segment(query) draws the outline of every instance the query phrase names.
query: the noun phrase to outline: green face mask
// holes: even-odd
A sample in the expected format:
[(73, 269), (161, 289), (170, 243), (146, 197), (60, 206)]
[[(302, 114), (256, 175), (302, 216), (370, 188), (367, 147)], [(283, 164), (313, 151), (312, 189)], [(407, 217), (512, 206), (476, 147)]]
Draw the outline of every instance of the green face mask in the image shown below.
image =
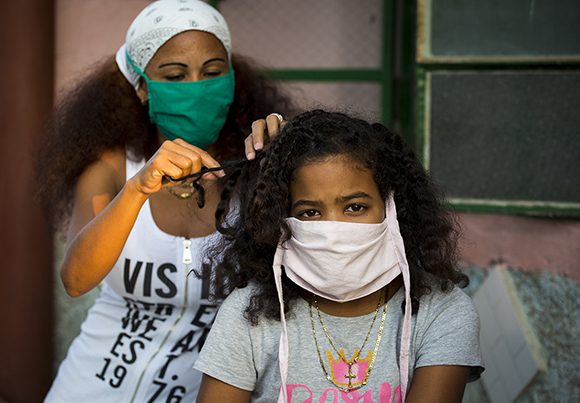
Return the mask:
[(220, 131), (225, 123), (229, 108), (233, 101), (234, 95), (234, 71), (230, 65), (229, 72), (225, 75), (210, 79), (193, 82), (167, 82), (150, 80), (140, 69), (136, 67), (127, 55), (127, 60), (139, 75), (145, 79), (148, 90), (149, 116), (152, 123), (156, 125), (165, 136), (172, 140), (180, 138), (191, 144), (204, 149), (217, 141)]

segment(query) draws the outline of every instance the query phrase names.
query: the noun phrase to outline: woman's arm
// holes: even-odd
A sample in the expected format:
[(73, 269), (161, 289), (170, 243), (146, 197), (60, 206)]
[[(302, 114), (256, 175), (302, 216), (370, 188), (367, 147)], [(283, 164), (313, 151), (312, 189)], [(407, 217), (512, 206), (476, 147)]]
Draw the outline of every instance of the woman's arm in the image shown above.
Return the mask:
[[(124, 164), (124, 153), (120, 152), (106, 155), (92, 165), (80, 176), (76, 186), (71, 217), (67, 234), (68, 246), (61, 268), (61, 278), (68, 294), (74, 297), (82, 295), (98, 285), (109, 272), (120, 254), (140, 209), (147, 197), (136, 189), (134, 183), (127, 182), (118, 193), (117, 177)], [(122, 162), (118, 162), (120, 153)]]
[(74, 297), (82, 295), (97, 286), (109, 272), (118, 258), (130, 233), (141, 208), (149, 196), (162, 188), (162, 176), (166, 175), (178, 178), (200, 170), (202, 166), (215, 167), (220, 166), (211, 156), (204, 151), (181, 140), (165, 141), (158, 151), (134, 177), (125, 182), (118, 194), (119, 176), (125, 177), (118, 172), (123, 169), (125, 156), (123, 151), (113, 151), (106, 154), (98, 161), (89, 167), (80, 177), (76, 187), (69, 229), (67, 235), (70, 242), (61, 267), (61, 277), (67, 293)]
[(204, 373), (196, 403), (212, 403), (216, 402), (225, 403), (245, 403), (250, 402), (251, 392), (246, 390), (240, 389), (205, 374)]
[(426, 366), (415, 369), (410, 390), (407, 396), (406, 403), (417, 403), (421, 402), (438, 403), (461, 403), (470, 368), (465, 366), (449, 365), (437, 365), (435, 366)]

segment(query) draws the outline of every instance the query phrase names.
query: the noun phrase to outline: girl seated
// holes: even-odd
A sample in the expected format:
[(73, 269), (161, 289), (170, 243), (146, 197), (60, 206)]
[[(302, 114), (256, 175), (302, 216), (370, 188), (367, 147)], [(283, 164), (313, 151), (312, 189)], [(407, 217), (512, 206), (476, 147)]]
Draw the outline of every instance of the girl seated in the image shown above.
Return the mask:
[[(471, 299), (455, 285), (465, 285), (469, 279), (456, 269), (456, 231), (452, 217), (446, 212), (424, 168), (399, 137), (380, 124), (372, 124), (343, 114), (315, 110), (295, 117), (255, 160), (230, 173), (216, 214), (225, 242), (203, 273), (220, 273), (213, 278), (216, 297), (225, 299), (195, 367), (204, 373), (198, 402), (347, 402), (461, 402), (466, 382), (477, 379), (483, 370), (479, 347), (479, 321)], [(239, 200), (239, 210), (229, 215), (230, 198)]]

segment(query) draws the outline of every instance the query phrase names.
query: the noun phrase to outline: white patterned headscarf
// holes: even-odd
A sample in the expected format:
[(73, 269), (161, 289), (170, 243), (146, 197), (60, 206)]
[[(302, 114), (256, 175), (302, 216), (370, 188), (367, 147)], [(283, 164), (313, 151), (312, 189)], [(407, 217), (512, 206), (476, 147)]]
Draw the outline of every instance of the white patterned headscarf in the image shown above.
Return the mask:
[(116, 53), (116, 62), (120, 70), (126, 78), (134, 87), (138, 88), (140, 77), (128, 63), (126, 55), (128, 54), (133, 62), (140, 70), (144, 71), (152, 57), (162, 45), (174, 36), (184, 31), (195, 30), (212, 33), (223, 45), (230, 59), (231, 53), (231, 36), (225, 19), (219, 12), (205, 2), (197, 0), (159, 0), (152, 3), (142, 10), (129, 27), (125, 42)]

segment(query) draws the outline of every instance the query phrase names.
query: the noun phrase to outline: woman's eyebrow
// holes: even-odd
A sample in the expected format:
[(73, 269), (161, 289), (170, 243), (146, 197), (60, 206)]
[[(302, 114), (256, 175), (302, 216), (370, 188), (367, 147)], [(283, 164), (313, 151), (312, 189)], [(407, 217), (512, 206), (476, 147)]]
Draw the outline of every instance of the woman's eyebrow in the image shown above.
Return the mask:
[[(158, 68), (161, 68), (169, 66), (177, 66), (186, 68), (189, 66), (185, 63), (179, 62), (168, 62), (158, 65)], [(225, 59), (221, 58), (211, 58), (213, 59), (209, 59), (203, 63), (204, 66), (210, 63), (215, 62), (221, 62), (225, 63)]]
[(168, 63), (163, 63), (158, 66), (158, 68), (161, 68), (169, 66), (178, 66), (187, 68), (188, 66), (187, 64), (179, 62), (166, 62)]
[(221, 58), (214, 58), (210, 59), (204, 62), (203, 64), (205, 67), (205, 65), (213, 62), (220, 61), (225, 63), (226, 62), (225, 59)]

